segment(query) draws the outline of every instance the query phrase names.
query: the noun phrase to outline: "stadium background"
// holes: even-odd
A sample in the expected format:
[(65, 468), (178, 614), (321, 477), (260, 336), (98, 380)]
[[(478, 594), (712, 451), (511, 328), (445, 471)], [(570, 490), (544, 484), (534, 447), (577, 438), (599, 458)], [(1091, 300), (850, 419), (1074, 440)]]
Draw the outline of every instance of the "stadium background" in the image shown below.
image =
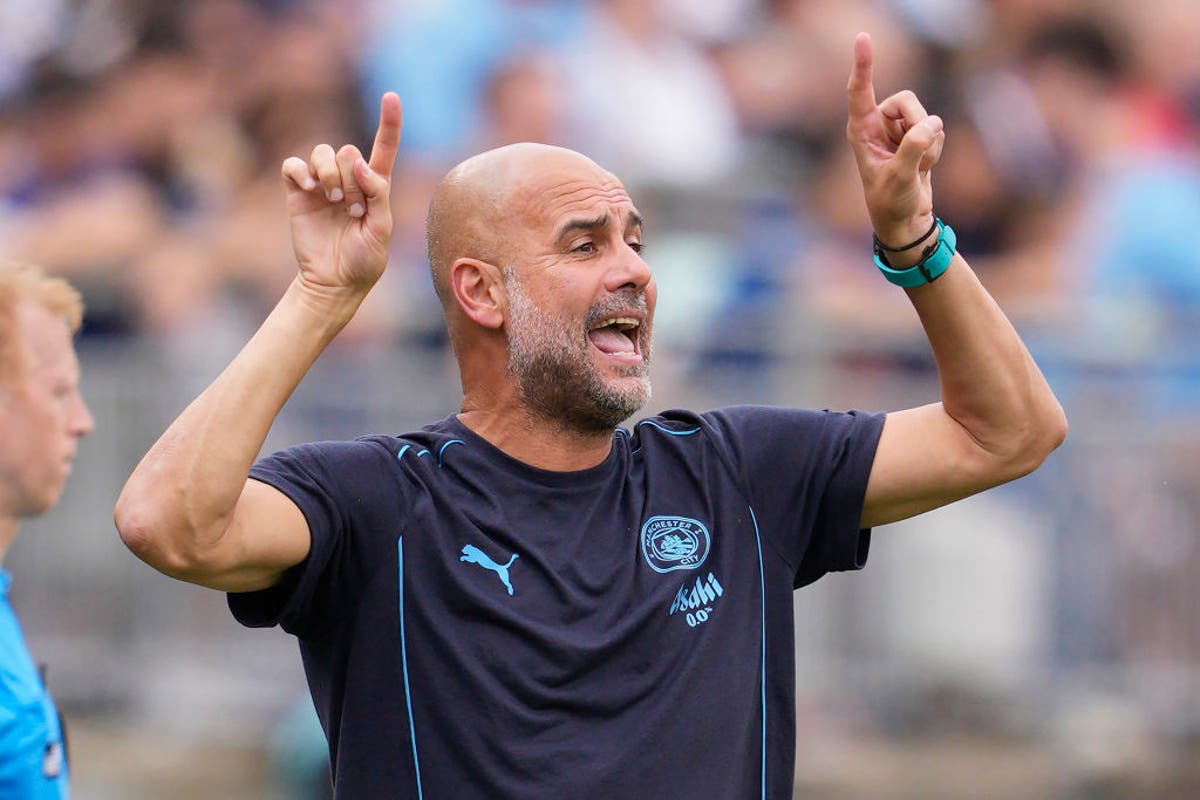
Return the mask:
[(929, 353), (904, 296), (873, 273), (864, 208), (844, 134), (843, 94), (854, 32), (867, 29), (876, 39), (878, 95), (911, 86), (947, 122), (948, 144), (934, 181), (938, 212), (958, 230), (961, 248), (1025, 335), (1070, 415), (1071, 438), (1037, 475), (924, 518), (878, 530), (865, 573), (830, 577), (797, 594), (798, 796), (827, 800), (961, 798), (1127, 798), (1200, 796), (1200, 469), (1200, 359), (1196, 346), (1200, 284), (1200, 4), (1195, 0), (592, 0), (199, 0), (5, 0), (0, 6), (0, 255), (40, 262), (82, 287), (90, 310), (80, 342), (85, 393), (98, 419), (59, 508), (26, 526), (9, 558), (15, 603), (70, 724), (76, 798), (299, 798), (321, 756), (294, 641), (277, 631), (242, 631), (226, 613), (223, 596), (162, 578), (125, 552), (110, 520), (121, 482), (164, 426), (225, 364), (277, 298), (293, 272), (277, 174), (281, 159), (322, 141), (367, 143), (380, 91), (396, 88), (406, 101), (405, 139), (394, 187), (397, 230), (390, 269), (361, 315), (324, 356), (276, 424), (267, 446), (412, 428), (452, 412), (459, 394), (422, 254), (423, 209), (433, 181), (463, 155), (512, 140), (542, 140), (580, 148), (623, 177), (649, 221), (648, 256), (661, 285), (653, 409), (741, 402), (891, 410), (937, 397)]

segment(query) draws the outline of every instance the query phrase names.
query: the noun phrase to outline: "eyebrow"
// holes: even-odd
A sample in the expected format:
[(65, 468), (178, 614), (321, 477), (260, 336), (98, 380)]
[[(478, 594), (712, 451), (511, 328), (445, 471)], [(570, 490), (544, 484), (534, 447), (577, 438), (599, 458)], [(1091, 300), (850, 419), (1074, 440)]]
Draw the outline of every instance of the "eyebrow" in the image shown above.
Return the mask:
[[(589, 219), (576, 218), (565, 222), (558, 231), (555, 240), (561, 242), (576, 232), (583, 231), (593, 232), (605, 228), (609, 223), (609, 214), (605, 214)], [(628, 211), (626, 218), (626, 227), (634, 227), (641, 231), (644, 227), (644, 218), (635, 211)]]

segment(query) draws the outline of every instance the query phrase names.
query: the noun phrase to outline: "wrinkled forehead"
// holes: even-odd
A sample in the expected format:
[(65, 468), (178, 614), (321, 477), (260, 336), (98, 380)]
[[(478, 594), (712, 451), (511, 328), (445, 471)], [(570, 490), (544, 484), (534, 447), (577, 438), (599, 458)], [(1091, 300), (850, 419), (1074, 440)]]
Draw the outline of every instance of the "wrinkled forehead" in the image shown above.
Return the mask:
[(580, 155), (573, 154), (562, 157), (550, 159), (520, 176), (510, 196), (510, 213), (527, 228), (535, 231), (553, 233), (564, 219), (579, 216), (594, 218), (612, 216), (621, 221), (637, 217), (636, 209), (625, 187), (615, 176)]

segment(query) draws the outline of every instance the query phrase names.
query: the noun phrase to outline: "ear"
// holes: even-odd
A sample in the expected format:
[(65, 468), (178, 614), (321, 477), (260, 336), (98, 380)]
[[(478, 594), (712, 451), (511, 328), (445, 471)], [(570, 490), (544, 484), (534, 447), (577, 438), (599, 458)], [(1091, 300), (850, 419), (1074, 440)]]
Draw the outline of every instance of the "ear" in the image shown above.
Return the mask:
[(473, 258), (460, 258), (453, 263), (450, 269), (450, 284), (459, 305), (466, 317), (482, 327), (498, 330), (503, 325), (506, 309), (506, 297), (500, 270), (494, 265)]

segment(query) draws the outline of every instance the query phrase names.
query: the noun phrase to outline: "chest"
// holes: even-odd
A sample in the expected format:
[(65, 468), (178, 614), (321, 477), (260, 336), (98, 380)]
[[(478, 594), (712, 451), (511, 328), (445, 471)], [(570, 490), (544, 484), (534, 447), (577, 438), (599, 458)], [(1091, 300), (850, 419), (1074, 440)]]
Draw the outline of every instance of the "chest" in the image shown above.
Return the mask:
[(432, 648), (557, 684), (592, 677), (601, 680), (656, 673), (659, 680), (677, 680), (697, 663), (731, 651), (753, 652), (762, 636), (761, 550), (749, 511), (731, 484), (696, 471), (656, 480), (636, 477), (584, 491), (493, 492), (476, 484), (418, 498), (399, 544), (404, 552), (403, 590), (408, 626), (439, 646)]

